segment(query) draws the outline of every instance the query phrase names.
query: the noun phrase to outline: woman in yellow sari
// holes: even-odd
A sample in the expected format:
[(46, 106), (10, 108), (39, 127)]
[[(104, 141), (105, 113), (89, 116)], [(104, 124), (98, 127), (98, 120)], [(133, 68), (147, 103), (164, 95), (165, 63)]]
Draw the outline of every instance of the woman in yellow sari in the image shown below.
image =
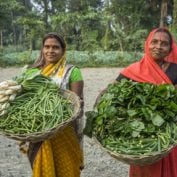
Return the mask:
[[(80, 177), (80, 172), (83, 167), (83, 162), (82, 139), (82, 115), (81, 118), (76, 121), (70, 125), (53, 137), (42, 142), (36, 143), (30, 143), (28, 153), (28, 155), (32, 168), (33, 177)], [(80, 69), (72, 65), (66, 65), (66, 44), (62, 36), (55, 33), (48, 33), (44, 38), (40, 56), (32, 66), (31, 68), (26, 71), (29, 75), (35, 72), (39, 72), (46, 76), (50, 77), (57, 83), (60, 88), (64, 89), (68, 89), (74, 92), (83, 100), (83, 88), (84, 84), (82, 76)]]

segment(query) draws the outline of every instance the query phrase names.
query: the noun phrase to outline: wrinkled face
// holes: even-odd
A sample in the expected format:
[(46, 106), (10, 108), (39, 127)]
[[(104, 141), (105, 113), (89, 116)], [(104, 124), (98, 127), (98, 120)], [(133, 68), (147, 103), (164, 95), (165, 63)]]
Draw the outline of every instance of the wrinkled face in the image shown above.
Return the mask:
[(52, 63), (55, 63), (59, 61), (57, 60), (60, 60), (63, 54), (63, 50), (61, 46), (61, 45), (57, 39), (53, 38), (49, 38), (45, 40), (43, 48), (43, 54), (45, 61), (45, 65)]
[(152, 38), (152, 39), (149, 46), (149, 51), (151, 56), (154, 60), (159, 61), (163, 60), (169, 53), (171, 48), (170, 44), (170, 40), (168, 34), (164, 32), (156, 32)]

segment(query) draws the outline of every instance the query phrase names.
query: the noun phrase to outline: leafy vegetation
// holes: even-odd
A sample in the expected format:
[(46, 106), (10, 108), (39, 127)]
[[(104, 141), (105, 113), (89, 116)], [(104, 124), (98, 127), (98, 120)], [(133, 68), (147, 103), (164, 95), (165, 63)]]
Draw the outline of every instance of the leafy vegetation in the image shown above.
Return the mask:
[[(135, 54), (143, 51), (144, 40), (151, 29), (157, 27), (161, 24), (169, 28), (173, 33), (176, 38), (177, 36), (177, 14), (177, 6), (176, 0), (153, 0), (155, 1), (143, 0), (136, 1), (128, 0), (93, 0), (89, 1), (85, 0), (59, 0), (55, 1), (49, 0), (1, 0), (0, 5), (1, 10), (0, 15), (0, 63), (13, 64), (11, 63), (18, 64), (29, 63), (34, 52), (32, 52), (40, 49), (42, 37), (48, 32), (55, 31), (62, 34), (65, 38), (67, 42), (67, 47), (69, 51), (87, 51), (89, 59), (88, 65), (97, 65), (98, 61), (97, 56), (95, 58), (97, 51), (104, 51), (100, 53), (100, 57), (104, 56), (101, 53), (111, 51), (120, 51), (120, 55), (117, 57), (113, 56), (113, 54), (105, 57), (111, 59), (104, 59), (104, 64), (102, 61), (101, 65), (106, 65), (111, 63), (114, 58), (119, 58), (118, 63), (122, 55), (121, 53), (128, 55), (124, 57), (125, 63), (127, 63), (127, 58), (129, 54), (134, 52), (133, 56), (131, 56), (133, 63)], [(15, 53), (14, 57), (19, 61), (14, 62), (11, 56)], [(172, 21), (167, 20), (167, 16), (172, 17)], [(18, 56), (21, 55), (21, 63)], [(162, 9), (167, 6), (165, 11)], [(18, 54), (18, 52), (22, 52), (22, 54)], [(160, 12), (166, 12), (163, 14)], [(74, 59), (73, 62), (77, 62)]]
[[(153, 28), (159, 26), (161, 17), (161, 9), (166, 2), (168, 6), (165, 14), (174, 18), (173, 24), (176, 25), (176, 7), (175, 0), (170, 0), (166, 1), (162, 0), (158, 1), (141, 0), (137, 1), (127, 0), (98, 0), (94, 1), (78, 0), (65, 0), (67, 1), (60, 0), (56, 1), (46, 0), (1, 0), (0, 5), (1, 10), (0, 15), (1, 28), (0, 26), (1, 49), (9, 45), (22, 46), (28, 50), (34, 50), (39, 49), (41, 39), (46, 32), (55, 31), (63, 34), (65, 37), (69, 46), (72, 46), (72, 50), (92, 50), (96, 49), (113, 50), (141, 50), (141, 40), (146, 37), (147, 33)], [(165, 15), (164, 24), (167, 25), (166, 17)]]
[(122, 79), (121, 81), (113, 84), (110, 84), (106, 90), (99, 99), (93, 111), (86, 112), (87, 120), (86, 126), (84, 131), (86, 135), (91, 136), (95, 136), (99, 140), (102, 145), (112, 151), (125, 154), (146, 154), (151, 153), (157, 151), (161, 152), (167, 148), (171, 145), (177, 143), (177, 127), (176, 123), (177, 119), (177, 91), (173, 85), (169, 84), (155, 85), (147, 83), (142, 83), (134, 82), (130, 80)]
[[(104, 66), (111, 67), (123, 67), (133, 62), (139, 60), (141, 56), (142, 58), (142, 53), (138, 52), (129, 52), (109, 51), (98, 51), (94, 52), (82, 51), (78, 51), (72, 50), (74, 51), (67, 51), (67, 59), (68, 63), (70, 63), (76, 65), (80, 67), (100, 67)], [(37, 50), (30, 52), (32, 51), (17, 52), (6, 54), (2, 56), (0, 56), (0, 65), (3, 66), (10, 66), (31, 64), (37, 59), (39, 55), (39, 51)]]

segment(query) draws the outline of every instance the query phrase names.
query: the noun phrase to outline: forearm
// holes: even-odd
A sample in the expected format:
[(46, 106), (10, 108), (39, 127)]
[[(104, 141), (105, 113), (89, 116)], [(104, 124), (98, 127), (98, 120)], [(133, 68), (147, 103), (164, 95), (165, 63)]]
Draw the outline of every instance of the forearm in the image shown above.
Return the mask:
[(82, 101), (83, 99), (83, 94), (84, 82), (82, 81), (78, 81), (76, 82), (72, 82), (69, 87), (69, 89), (75, 93), (79, 96)]

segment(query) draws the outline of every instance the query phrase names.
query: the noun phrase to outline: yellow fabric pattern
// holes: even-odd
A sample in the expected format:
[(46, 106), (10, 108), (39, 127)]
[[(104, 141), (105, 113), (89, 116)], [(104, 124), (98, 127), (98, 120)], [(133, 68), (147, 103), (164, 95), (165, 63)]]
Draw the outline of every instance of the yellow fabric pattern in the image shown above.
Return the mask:
[(75, 133), (73, 127), (69, 126), (67, 126), (64, 130), (60, 132), (55, 136), (48, 140), (44, 141), (40, 149), (39, 150), (33, 165), (33, 177), (79, 177), (80, 175), (80, 169), (83, 165), (83, 153), (81, 150)]
[[(73, 127), (69, 126), (67, 126), (61, 131), (53, 137), (50, 139), (44, 141), (41, 146), (35, 158), (33, 165), (33, 177), (80, 177), (80, 168), (83, 167), (83, 153), (80, 147), (80, 145), (77, 137)], [(47, 76), (49, 76), (55, 72), (58, 66), (60, 68), (57, 74), (61, 77), (63, 73), (65, 65), (65, 57), (59, 61), (59, 62), (54, 65), (55, 64), (50, 64), (43, 69), (41, 73)]]
[(46, 66), (42, 69), (41, 74), (43, 74), (47, 76), (51, 76), (53, 74), (58, 70), (58, 77), (62, 77), (64, 72), (66, 61), (66, 55), (64, 52), (64, 54), (60, 60), (56, 63), (54, 64), (55, 63), (51, 63)]

